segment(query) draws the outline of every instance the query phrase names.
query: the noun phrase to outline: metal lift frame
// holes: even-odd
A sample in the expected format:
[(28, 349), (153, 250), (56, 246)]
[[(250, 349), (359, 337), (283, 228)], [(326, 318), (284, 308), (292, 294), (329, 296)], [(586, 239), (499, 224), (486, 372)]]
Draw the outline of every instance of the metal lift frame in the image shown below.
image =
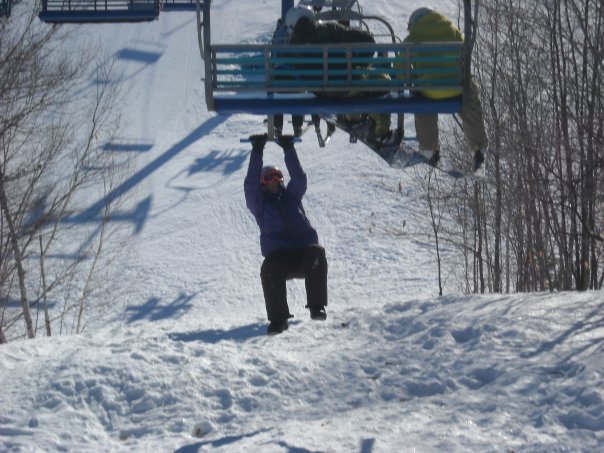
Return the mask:
[[(319, 46), (211, 44), (210, 0), (197, 0), (198, 36), (201, 55), (204, 62), (205, 101), (209, 110), (222, 114), (247, 113), (261, 115), (280, 113), (295, 114), (320, 114), (369, 112), (398, 113), (457, 113), (461, 107), (461, 97), (436, 100), (417, 95), (421, 90), (448, 90), (454, 88), (463, 88), (470, 74), (471, 53), (475, 35), (471, 0), (464, 0), (465, 43), (384, 44), (332, 45)], [(386, 56), (373, 58), (371, 62), (387, 69), (378, 71), (391, 75), (389, 82), (373, 77), (375, 70), (361, 71), (352, 68), (363, 62), (352, 55), (364, 48), (368, 48)], [(417, 58), (446, 60), (455, 69), (432, 70), (435, 76), (431, 80), (425, 72), (422, 77), (428, 82), (420, 83), (413, 65)], [(380, 97), (363, 96), (342, 98), (314, 95), (339, 91), (388, 92)], [(278, 69), (289, 62), (310, 64), (323, 67), (323, 71), (286, 70)], [(334, 55), (341, 55), (341, 64), (346, 63), (347, 74), (329, 68), (334, 61)], [(282, 18), (293, 4), (293, 0), (282, 0)], [(349, 12), (349, 19), (363, 19), (362, 13)], [(278, 55), (288, 54), (289, 61)], [(392, 67), (404, 65), (403, 71)], [(477, 12), (477, 1), (475, 1), (474, 18)], [(313, 51), (316, 58), (308, 58)], [(396, 55), (406, 55), (403, 59)]]
[(151, 21), (158, 18), (160, 10), (160, 0), (41, 0), (42, 8), (39, 14), (40, 21), (51, 23), (95, 23), (118, 22), (134, 22)]

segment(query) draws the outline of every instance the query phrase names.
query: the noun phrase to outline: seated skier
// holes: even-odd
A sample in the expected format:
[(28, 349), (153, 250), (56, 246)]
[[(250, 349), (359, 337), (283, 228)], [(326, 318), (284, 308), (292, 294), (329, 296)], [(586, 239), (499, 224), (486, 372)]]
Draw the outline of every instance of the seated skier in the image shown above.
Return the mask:
[[(279, 19), (274, 33), (272, 39), (271, 44), (282, 45), (288, 43), (289, 39), (288, 29), (283, 19)], [(299, 137), (302, 135), (304, 123), (304, 115), (292, 115), (293, 136)], [(284, 114), (274, 114), (274, 120), (275, 136), (279, 137), (283, 134)], [(279, 56), (278, 54), (273, 56)]]
[[(484, 170), (483, 166), (485, 158), (488, 142), (477, 85), (472, 78), (463, 94), (460, 114), (464, 134), (469, 147), (474, 153), (474, 172)], [(408, 22), (409, 35), (403, 41), (409, 43), (434, 42), (463, 42), (463, 36), (457, 27), (445, 16), (428, 7), (416, 9), (411, 15)], [(420, 152), (426, 156), (429, 164), (436, 166), (440, 158), (440, 152), (438, 118), (438, 114), (419, 114), (415, 113), (415, 126)], [(433, 99), (453, 98), (462, 94), (461, 90), (425, 90), (420, 92), (423, 96)], [(430, 68), (441, 68), (452, 63), (431, 62), (416, 62), (415, 67)]]
[[(279, 19), (272, 39), (271, 44), (278, 45), (288, 44), (290, 40), (290, 35), (289, 30), (284, 19)], [(320, 125), (321, 117), (315, 113), (311, 117), (319, 142), (320, 146), (325, 146), (325, 140), (335, 132), (335, 126), (331, 123), (327, 122), (327, 136), (325, 139), (321, 134)], [(304, 115), (293, 114), (292, 119), (293, 133), (295, 137), (300, 137), (304, 131)], [(274, 115), (274, 121), (275, 135), (278, 139), (283, 133), (284, 114), (280, 113)], [(287, 56), (276, 52), (273, 52), (273, 56)], [(278, 65), (281, 69), (289, 67), (287, 65)], [(286, 78), (292, 79), (291, 76)]]
[[(373, 36), (368, 31), (351, 28), (341, 24), (329, 22), (323, 23), (317, 22), (314, 12), (310, 9), (298, 6), (290, 9), (286, 15), (286, 25), (289, 31), (291, 44), (317, 44), (362, 43), (375, 43)], [(390, 131), (391, 122), (390, 113), (369, 113), (370, 126), (368, 132), (367, 141), (377, 147), (384, 146), (396, 136)], [(315, 92), (318, 97), (331, 97), (381, 96), (385, 93), (351, 91), (347, 92)], [(363, 115), (348, 115), (344, 118), (349, 125), (356, 123), (363, 119)], [(329, 63), (329, 70), (347, 69), (346, 63)], [(353, 56), (373, 57), (374, 53), (372, 50), (355, 52)], [(310, 65), (306, 64), (304, 69), (321, 69), (322, 65)], [(373, 77), (378, 78), (386, 78), (390, 76), (376, 73)], [(369, 68), (370, 64), (362, 65), (358, 64), (355, 68)], [(341, 52), (333, 57), (342, 58)], [(308, 55), (316, 57), (316, 54)], [(340, 76), (345, 79), (346, 75)]]

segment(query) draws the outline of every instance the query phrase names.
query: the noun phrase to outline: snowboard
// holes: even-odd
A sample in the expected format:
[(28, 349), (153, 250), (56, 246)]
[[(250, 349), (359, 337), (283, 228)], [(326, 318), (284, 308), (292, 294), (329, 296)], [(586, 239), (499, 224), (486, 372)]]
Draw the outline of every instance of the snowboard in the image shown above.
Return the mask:
[(348, 134), (350, 143), (357, 143), (359, 141), (380, 155), (387, 155), (394, 150), (400, 147), (403, 136), (402, 130), (398, 130), (393, 131), (393, 135), (387, 143), (381, 143), (375, 140), (370, 140), (370, 122), (365, 119), (351, 124), (347, 122), (339, 115), (321, 116), (325, 121)]
[(486, 165), (485, 162), (478, 171), (467, 172), (455, 167), (450, 166), (447, 162), (443, 162), (442, 158), (436, 166), (432, 165), (428, 162), (429, 158), (417, 151), (411, 150), (405, 151), (402, 147), (394, 153), (384, 158), (391, 166), (399, 168), (406, 168), (421, 164), (429, 165), (436, 170), (454, 179), (461, 179), (484, 180), (486, 177), (485, 169)]
[[(405, 142), (402, 131), (397, 130), (393, 132), (395, 135), (389, 143), (383, 144), (377, 143), (369, 139), (369, 122), (362, 122), (350, 125), (340, 120), (340, 117), (332, 116), (323, 118), (328, 122), (332, 122), (337, 128), (342, 130), (349, 134), (351, 143), (362, 142), (391, 166), (397, 168), (408, 168), (416, 165), (423, 164), (430, 165), (428, 162), (429, 158), (425, 156), (421, 153), (410, 148)], [(484, 177), (484, 164), (481, 172), (473, 173), (467, 173), (459, 169), (449, 166), (441, 160), (436, 166), (432, 166), (435, 170), (455, 179), (472, 178), (479, 178)]]

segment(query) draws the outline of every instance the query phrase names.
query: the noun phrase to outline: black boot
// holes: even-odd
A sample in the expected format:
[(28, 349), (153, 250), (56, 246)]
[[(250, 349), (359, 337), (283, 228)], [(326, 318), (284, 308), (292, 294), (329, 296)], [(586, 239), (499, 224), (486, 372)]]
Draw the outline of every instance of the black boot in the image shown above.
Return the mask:
[(294, 136), (297, 137), (301, 137), (302, 133), (303, 133), (304, 121), (304, 116), (302, 115), (292, 115), (292, 121)]
[(288, 322), (286, 318), (285, 320), (273, 321), (271, 321), (267, 329), (267, 334), (270, 336), (274, 335), (279, 334), (288, 329)]
[(474, 158), (474, 172), (480, 171), (485, 161), (485, 157), (483, 153), (480, 149), (479, 149), (475, 151)]
[(309, 307), (310, 315), (311, 319), (314, 320), (326, 320), (327, 314), (326, 316), (326, 311), (324, 307)]
[(439, 150), (436, 150), (428, 160), (427, 162), (430, 166), (435, 167), (436, 167), (440, 159), (440, 154)]

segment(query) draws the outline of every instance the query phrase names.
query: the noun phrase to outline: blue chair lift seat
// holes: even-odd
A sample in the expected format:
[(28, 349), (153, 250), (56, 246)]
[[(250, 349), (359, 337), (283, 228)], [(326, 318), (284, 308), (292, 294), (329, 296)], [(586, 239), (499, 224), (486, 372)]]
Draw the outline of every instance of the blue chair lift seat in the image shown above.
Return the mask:
[(220, 114), (227, 115), (242, 113), (257, 115), (267, 115), (282, 114), (305, 115), (314, 114), (329, 115), (345, 113), (418, 113), (422, 114), (457, 113), (461, 110), (462, 96), (438, 100), (430, 99), (418, 94), (412, 94), (401, 96), (394, 93), (374, 98), (341, 99), (319, 98), (311, 94), (302, 96), (286, 95), (266, 95), (262, 94), (246, 97), (245, 95), (229, 96), (215, 95), (214, 100), (214, 111)]
[[(216, 45), (211, 42), (210, 1), (196, 0), (198, 37), (201, 55), (204, 62), (205, 99), (208, 110), (223, 114), (248, 113), (258, 115), (272, 115), (278, 113), (296, 114), (399, 113), (399, 122), (403, 113), (455, 113), (461, 110), (462, 97), (453, 93), (461, 93), (469, 80), (472, 47), (475, 37), (475, 23), (473, 17), (477, 15), (478, 2), (474, 2), (474, 16), (471, 0), (463, 0), (466, 42), (408, 44), (399, 43), (391, 26), (384, 20), (376, 16), (363, 16), (357, 0), (318, 2), (332, 5), (321, 10), (326, 20), (347, 18), (356, 20), (377, 19), (391, 32), (392, 44), (349, 44), (316, 46), (272, 45)], [(295, 0), (282, 0), (281, 20), (293, 5)], [(377, 58), (361, 58), (362, 51), (374, 50)], [(309, 0), (301, 3), (315, 5), (315, 0)]]
[(42, 8), (39, 14), (40, 21), (51, 23), (91, 23), (114, 22), (134, 22), (151, 21), (157, 19), (160, 9), (160, 0), (42, 0)]
[[(424, 43), (415, 45), (407, 44), (367, 44), (311, 46), (289, 45), (212, 45), (207, 56), (209, 61), (206, 68), (206, 102), (209, 109), (221, 114), (245, 113), (259, 115), (269, 115), (278, 113), (295, 114), (386, 113), (455, 113), (461, 110), (461, 96), (442, 99), (427, 98), (420, 93), (425, 91), (460, 90), (463, 86), (463, 62), (464, 48), (462, 43)], [(368, 50), (379, 52), (380, 57), (362, 57)], [(423, 62), (422, 69), (416, 69), (413, 64)]]
[(163, 0), (161, 7), (162, 11), (196, 11), (196, 0)]

